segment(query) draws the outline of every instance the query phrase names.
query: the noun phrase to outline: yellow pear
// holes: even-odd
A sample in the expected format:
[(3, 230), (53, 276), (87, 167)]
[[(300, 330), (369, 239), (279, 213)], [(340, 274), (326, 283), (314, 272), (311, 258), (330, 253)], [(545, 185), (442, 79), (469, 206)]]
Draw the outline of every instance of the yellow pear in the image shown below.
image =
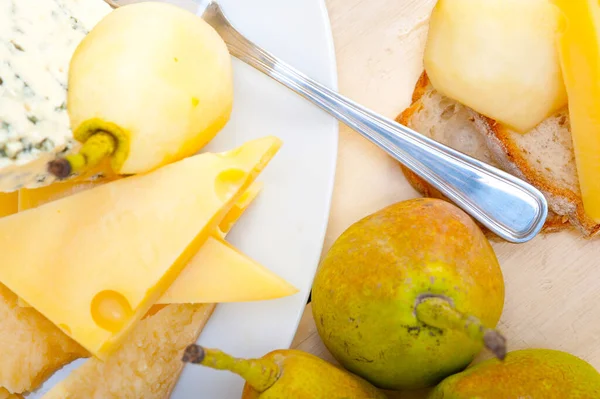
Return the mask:
[(219, 350), (205, 348), (198, 345), (191, 345), (186, 348), (182, 360), (187, 363), (198, 364), (218, 370), (226, 370), (237, 374), (246, 380), (241, 399), (283, 399), (287, 398), (300, 399), (386, 399), (385, 394), (363, 379), (329, 363), (313, 355), (297, 350), (275, 350), (260, 358), (249, 359), (235, 358)]
[(484, 345), (501, 359), (506, 353), (505, 339), (495, 328), (503, 311), (505, 289), (502, 272), (493, 249), (475, 222), (465, 213), (454, 205), (437, 199), (419, 198), (394, 204), (364, 218), (352, 225), (338, 238), (324, 258), (313, 284), (312, 309), (318, 332), (327, 348), (344, 367), (380, 388), (398, 390), (411, 390), (433, 386), (448, 376), (464, 369)]
[(439, 0), (432, 13), (424, 58), (424, 66), (434, 87), (443, 94), (464, 104), (482, 114), (521, 132), (527, 132), (567, 103), (567, 94), (563, 81), (556, 42), (556, 36), (560, 29), (560, 13), (548, 0)]
[(134, 174), (148, 171), (194, 154), (209, 142), (229, 120), (233, 102), (233, 90), (231, 57), (224, 42), (214, 29), (199, 17), (174, 5), (156, 2), (144, 2), (124, 6), (110, 13), (99, 22), (78, 46), (70, 63), (67, 106), (74, 138), (83, 144), (80, 152), (52, 162), (49, 166), (50, 172), (61, 178), (88, 169), (108, 157), (113, 171), (119, 174)]
[(576, 356), (561, 351), (545, 349), (525, 349), (509, 353), (503, 363), (493, 358), (457, 374), (448, 377), (432, 391), (428, 399), (471, 399), (475, 398), (528, 399), (595, 399), (600, 397), (600, 374), (589, 364)]

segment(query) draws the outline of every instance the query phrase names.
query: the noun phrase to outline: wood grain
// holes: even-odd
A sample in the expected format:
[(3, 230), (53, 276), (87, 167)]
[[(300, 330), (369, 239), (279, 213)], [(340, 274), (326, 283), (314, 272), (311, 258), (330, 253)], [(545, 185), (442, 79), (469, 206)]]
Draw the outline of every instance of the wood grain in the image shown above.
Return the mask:
[[(572, 232), (564, 232), (539, 237), (526, 244), (493, 243), (502, 267), (506, 285), (505, 309), (499, 328), (507, 335), (510, 350), (523, 348), (540, 347), (564, 350), (581, 357), (600, 370), (600, 240), (585, 240)], [(427, 18), (436, 0), (327, 0), (335, 42), (338, 65), (340, 91), (355, 100), (389, 117), (394, 117), (408, 105), (414, 84), (422, 69), (422, 54), (427, 32)], [(337, 177), (331, 214), (324, 249), (328, 249), (337, 237), (353, 222), (394, 202), (415, 197), (415, 193), (405, 180), (395, 162), (380, 150), (343, 125), (341, 129)], [(299, 327), (293, 346), (331, 360), (331, 356), (318, 337), (309, 306)], [(424, 395), (416, 394), (415, 399)]]

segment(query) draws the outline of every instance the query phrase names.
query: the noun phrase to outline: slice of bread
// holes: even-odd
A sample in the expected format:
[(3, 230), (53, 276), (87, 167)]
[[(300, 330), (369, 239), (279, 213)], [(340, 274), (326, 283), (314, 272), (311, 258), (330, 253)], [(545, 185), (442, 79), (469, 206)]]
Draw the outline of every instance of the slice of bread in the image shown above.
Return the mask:
[(50, 390), (43, 398), (48, 399), (168, 399), (185, 364), (181, 360), (185, 348), (196, 341), (215, 308), (214, 304), (171, 304), (163, 307), (139, 321), (124, 343), (103, 362), (95, 358), (91, 358)]
[(600, 230), (600, 225), (588, 217), (585, 212), (581, 196), (569, 124), (568, 110), (565, 108), (545, 120), (529, 132), (522, 134), (515, 132), (488, 118), (478, 115), (474, 122), (478, 131), (484, 135), (495, 160), (506, 171), (532, 184), (540, 190), (548, 200), (549, 208), (557, 214), (565, 217), (587, 237), (595, 236)]
[(18, 306), (18, 297), (5, 286), (0, 283), (0, 350), (1, 354), (0, 369), (0, 398), (4, 398), (3, 392), (23, 393), (35, 390), (44, 381), (57, 370), (66, 364), (80, 357), (88, 356), (88, 352), (72, 340), (58, 328), (33, 308), (25, 308)]
[[(513, 174), (523, 177), (518, 171), (510, 168), (510, 163), (504, 162), (500, 155), (499, 146), (494, 144), (492, 129), (488, 128), (490, 121), (484, 118), (465, 106), (438, 93), (430, 84), (424, 73), (417, 83), (412, 100), (412, 105), (396, 118), (398, 122), (411, 128), (426, 136), (473, 157)], [(446, 199), (439, 191), (402, 165), (403, 171), (410, 184), (424, 196), (437, 198)], [(551, 211), (542, 230), (548, 232), (562, 230), (570, 227), (566, 212), (562, 213)], [(561, 157), (561, 163), (546, 162), (545, 167), (558, 167), (564, 164)], [(571, 181), (568, 176), (561, 176), (566, 181)], [(569, 175), (573, 171), (568, 171), (563, 175)], [(553, 150), (558, 153), (558, 148)], [(534, 147), (528, 150), (533, 151)]]

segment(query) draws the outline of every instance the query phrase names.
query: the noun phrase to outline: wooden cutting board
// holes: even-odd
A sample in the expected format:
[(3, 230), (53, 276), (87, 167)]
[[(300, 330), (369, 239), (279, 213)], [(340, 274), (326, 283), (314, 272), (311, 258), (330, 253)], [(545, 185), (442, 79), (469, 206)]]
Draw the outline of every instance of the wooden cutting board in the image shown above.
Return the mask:
[[(493, 243), (504, 273), (506, 288), (505, 310), (498, 328), (507, 336), (510, 350), (539, 347), (563, 350), (581, 357), (600, 370), (600, 238), (586, 241), (574, 232), (562, 232), (538, 237), (526, 244)], [(427, 19), (436, 0), (327, 0), (337, 53), (340, 91), (351, 98), (389, 117), (394, 117), (408, 106), (415, 82), (422, 70), (422, 54), (427, 32)], [(415, 197), (417, 195), (405, 180), (395, 162), (380, 150), (346, 127), (341, 127), (337, 178), (325, 249), (353, 222), (394, 202)], [(309, 309), (300, 325), (294, 346), (328, 358), (328, 354), (319, 339)]]

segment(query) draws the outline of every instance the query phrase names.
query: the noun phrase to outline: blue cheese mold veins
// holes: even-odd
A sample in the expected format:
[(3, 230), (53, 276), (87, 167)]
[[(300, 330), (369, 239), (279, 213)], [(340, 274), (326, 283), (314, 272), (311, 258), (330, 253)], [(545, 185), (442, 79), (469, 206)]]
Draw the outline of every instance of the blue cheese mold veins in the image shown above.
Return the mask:
[(0, 191), (12, 191), (22, 187), (32, 187), (49, 184), (54, 178), (46, 173), (46, 163), (60, 153), (68, 152), (78, 145), (72, 138), (66, 106), (69, 61), (77, 46), (92, 27), (111, 11), (111, 7), (102, 0), (5, 0), (0, 3)]

